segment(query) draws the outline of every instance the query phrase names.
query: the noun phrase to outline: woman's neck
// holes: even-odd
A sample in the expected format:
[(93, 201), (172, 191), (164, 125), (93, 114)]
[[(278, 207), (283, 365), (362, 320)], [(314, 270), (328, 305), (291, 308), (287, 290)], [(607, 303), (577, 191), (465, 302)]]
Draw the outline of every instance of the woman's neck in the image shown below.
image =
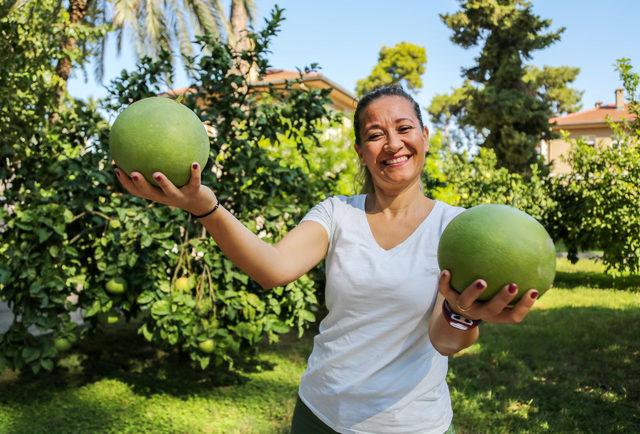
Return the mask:
[(391, 218), (408, 216), (414, 214), (424, 207), (422, 206), (430, 200), (424, 196), (420, 188), (419, 181), (400, 191), (389, 192), (374, 185), (374, 193), (368, 194), (365, 207), (366, 211), (371, 214), (382, 213), (386, 216)]

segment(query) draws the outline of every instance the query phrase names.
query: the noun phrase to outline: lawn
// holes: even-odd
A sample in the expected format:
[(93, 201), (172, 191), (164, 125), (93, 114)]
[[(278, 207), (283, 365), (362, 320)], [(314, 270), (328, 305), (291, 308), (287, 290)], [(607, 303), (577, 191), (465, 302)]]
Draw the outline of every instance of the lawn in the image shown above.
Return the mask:
[[(512, 326), (483, 324), (479, 343), (452, 358), (449, 379), (455, 415), (454, 422), (458, 433), (567, 432), (640, 432), (640, 275), (614, 279), (602, 274), (602, 266), (590, 260), (581, 260), (576, 266), (560, 259), (555, 288), (541, 298), (524, 323)], [(69, 356), (55, 374), (34, 378), (7, 371), (0, 376), (0, 432), (22, 433), (95, 432), (283, 433), (287, 431), (299, 380), (312, 344), (311, 335), (299, 340), (290, 335), (277, 346), (266, 348), (255, 363), (243, 367), (244, 373), (239, 376), (206, 375), (186, 369), (181, 361), (157, 351), (122, 331), (85, 344), (80, 352)]]

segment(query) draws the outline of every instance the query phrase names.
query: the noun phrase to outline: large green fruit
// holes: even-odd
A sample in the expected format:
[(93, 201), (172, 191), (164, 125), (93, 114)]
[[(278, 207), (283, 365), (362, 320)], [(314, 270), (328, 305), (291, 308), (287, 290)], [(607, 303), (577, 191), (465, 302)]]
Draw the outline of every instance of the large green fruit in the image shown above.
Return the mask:
[(181, 187), (189, 182), (192, 162), (198, 162), (201, 167), (205, 167), (209, 153), (209, 140), (204, 126), (195, 113), (185, 106), (169, 98), (161, 97), (151, 97), (134, 102), (118, 116), (111, 128), (109, 140), (110, 152), (117, 165), (129, 175), (133, 170), (142, 173), (148, 182), (157, 185), (152, 176), (154, 172), (163, 172), (174, 185)]
[(440, 268), (449, 270), (451, 274), (451, 286), (460, 293), (477, 279), (486, 280), (487, 286), (478, 300), (487, 300), (506, 285), (514, 281), (518, 286), (518, 293), (513, 301), (517, 301), (528, 289), (536, 289), (541, 295), (551, 287), (555, 274), (556, 254), (553, 241), (542, 225), (526, 213), (510, 206), (490, 204), (476, 206), (464, 211), (453, 219), (444, 230), (438, 246), (438, 261)]

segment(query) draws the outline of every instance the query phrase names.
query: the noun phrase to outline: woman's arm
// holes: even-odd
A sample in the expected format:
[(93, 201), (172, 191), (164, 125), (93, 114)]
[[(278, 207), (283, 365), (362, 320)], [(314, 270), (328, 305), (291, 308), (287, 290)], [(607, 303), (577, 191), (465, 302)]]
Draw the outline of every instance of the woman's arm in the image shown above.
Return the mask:
[[(538, 292), (534, 289), (530, 289), (514, 306), (508, 305), (517, 293), (517, 286), (513, 283), (505, 286), (489, 300), (485, 302), (476, 301), (486, 287), (486, 282), (480, 279), (475, 281), (460, 294), (450, 286), (450, 273), (444, 269), (440, 276), (439, 285), (439, 292), (429, 324), (429, 333), (430, 339), (437, 351), (444, 355), (449, 356), (472, 345), (479, 338), (479, 327), (474, 327), (468, 330), (460, 330), (450, 325), (442, 310), (442, 306), (445, 299), (456, 314), (472, 320), (479, 320), (496, 323), (519, 323), (525, 318), (538, 296)], [(464, 312), (458, 311), (460, 307), (464, 307)]]
[[(318, 264), (324, 257), (328, 249), (328, 236), (321, 224), (314, 222), (303, 222), (291, 231), (280, 241), (274, 245), (265, 242), (248, 229), (229, 212), (220, 206), (216, 211), (200, 220), (208, 232), (213, 237), (225, 256), (265, 289), (283, 285), (295, 280)], [(161, 172), (154, 173), (154, 178), (161, 188), (153, 187), (139, 172), (131, 172), (131, 179), (121, 170), (116, 169), (116, 174), (121, 184), (131, 194), (173, 207), (177, 207), (196, 215), (201, 215), (212, 209), (217, 202), (215, 194), (211, 189), (201, 184), (199, 164), (194, 163), (189, 184), (178, 189)]]

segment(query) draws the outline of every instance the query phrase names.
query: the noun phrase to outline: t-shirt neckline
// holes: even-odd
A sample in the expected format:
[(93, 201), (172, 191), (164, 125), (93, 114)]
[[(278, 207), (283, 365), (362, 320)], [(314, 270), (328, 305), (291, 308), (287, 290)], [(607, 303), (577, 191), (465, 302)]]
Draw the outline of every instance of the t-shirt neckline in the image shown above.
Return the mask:
[(433, 199), (434, 205), (430, 212), (414, 230), (411, 234), (400, 243), (389, 249), (383, 248), (377, 241), (372, 231), (366, 216), (365, 202), (366, 200), (366, 194), (361, 194), (359, 198), (359, 207), (362, 212), (362, 220), (369, 238), (369, 242), (374, 245), (377, 250), (383, 253), (391, 253), (396, 251), (408, 243), (420, 233), (428, 220), (430, 219), (437, 207), (439, 207), (440, 201)]

